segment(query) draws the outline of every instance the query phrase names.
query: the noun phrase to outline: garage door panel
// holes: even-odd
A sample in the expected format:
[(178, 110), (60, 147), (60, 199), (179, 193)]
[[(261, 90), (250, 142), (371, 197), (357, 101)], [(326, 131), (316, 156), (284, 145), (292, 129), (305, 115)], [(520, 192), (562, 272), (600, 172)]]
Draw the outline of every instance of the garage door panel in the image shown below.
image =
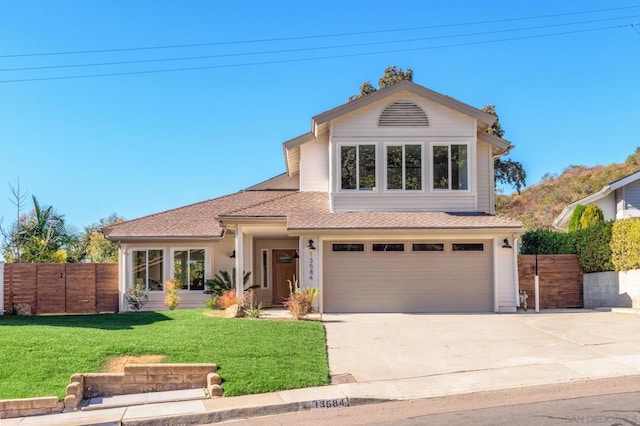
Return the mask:
[[(423, 252), (373, 253), (367, 251), (356, 253), (332, 253), (330, 243), (325, 243), (323, 286), (324, 308), (326, 312), (476, 312), (493, 310), (492, 266), (491, 243), (485, 240), (485, 252)], [(410, 242), (406, 242), (406, 247), (411, 247)]]

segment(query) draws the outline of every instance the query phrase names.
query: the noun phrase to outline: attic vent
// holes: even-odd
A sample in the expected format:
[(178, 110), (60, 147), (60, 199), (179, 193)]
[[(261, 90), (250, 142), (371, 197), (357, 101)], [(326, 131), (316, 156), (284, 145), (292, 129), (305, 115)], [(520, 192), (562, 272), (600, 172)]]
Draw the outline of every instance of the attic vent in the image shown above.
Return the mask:
[(383, 127), (394, 126), (404, 126), (427, 127), (429, 126), (428, 118), (424, 110), (417, 105), (411, 102), (401, 101), (397, 101), (387, 106), (380, 115), (378, 125)]

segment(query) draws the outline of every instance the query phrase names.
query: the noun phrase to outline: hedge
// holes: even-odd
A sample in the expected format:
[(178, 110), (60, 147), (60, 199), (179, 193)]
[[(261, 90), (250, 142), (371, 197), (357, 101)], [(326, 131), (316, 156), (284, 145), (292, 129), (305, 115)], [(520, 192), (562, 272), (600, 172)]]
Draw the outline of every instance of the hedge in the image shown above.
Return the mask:
[(602, 222), (579, 230), (574, 233), (576, 251), (579, 257), (581, 264), (585, 273), (597, 272), (613, 271), (612, 254), (611, 246), (613, 222)]
[(613, 222), (597, 223), (585, 229), (567, 233), (539, 229), (522, 234), (521, 254), (578, 254), (584, 272), (601, 272), (614, 270), (611, 246)]
[(633, 269), (640, 269), (640, 218), (629, 218), (615, 221), (613, 225), (611, 242), (612, 260), (613, 265), (617, 271), (627, 271)]

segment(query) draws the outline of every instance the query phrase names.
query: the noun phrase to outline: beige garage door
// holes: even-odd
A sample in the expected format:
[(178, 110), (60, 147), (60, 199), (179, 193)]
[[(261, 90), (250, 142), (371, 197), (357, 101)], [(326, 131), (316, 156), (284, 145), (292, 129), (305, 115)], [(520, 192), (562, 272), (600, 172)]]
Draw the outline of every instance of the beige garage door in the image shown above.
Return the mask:
[(323, 294), (324, 312), (493, 312), (493, 262), (491, 241), (466, 241), (423, 241), (365, 242), (354, 241), (324, 242)]

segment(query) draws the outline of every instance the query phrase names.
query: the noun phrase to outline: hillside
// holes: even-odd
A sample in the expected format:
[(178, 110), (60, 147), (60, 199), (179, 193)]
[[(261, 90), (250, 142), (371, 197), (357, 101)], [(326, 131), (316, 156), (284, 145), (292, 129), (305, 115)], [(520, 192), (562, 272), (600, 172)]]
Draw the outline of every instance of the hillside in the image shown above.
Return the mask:
[(496, 196), (496, 208), (497, 214), (521, 220), (527, 229), (540, 228), (551, 228), (553, 221), (566, 205), (601, 189), (604, 185), (629, 174), (640, 170), (640, 146), (634, 153), (628, 157), (624, 163), (614, 163), (604, 166), (587, 167), (583, 166), (571, 165), (559, 175), (545, 175), (540, 183), (532, 185), (522, 190), (521, 194), (501, 195)]

